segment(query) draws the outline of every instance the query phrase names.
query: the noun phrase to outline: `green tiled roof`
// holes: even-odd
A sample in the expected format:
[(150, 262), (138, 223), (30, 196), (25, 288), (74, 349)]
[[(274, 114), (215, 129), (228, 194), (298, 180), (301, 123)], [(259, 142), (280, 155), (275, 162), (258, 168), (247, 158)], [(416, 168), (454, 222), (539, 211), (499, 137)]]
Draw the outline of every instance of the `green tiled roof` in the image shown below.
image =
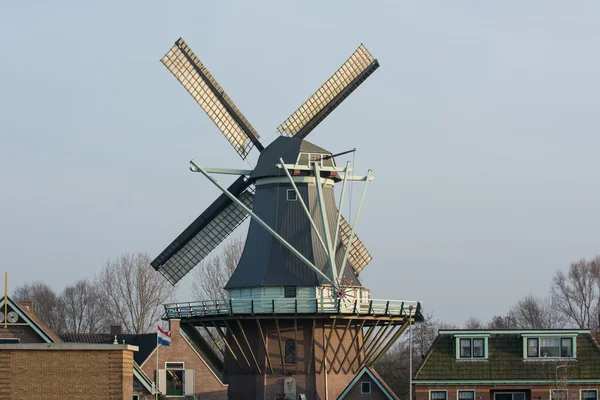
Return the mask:
[[(565, 359), (527, 359), (523, 359), (523, 339), (520, 334), (512, 332), (508, 334), (490, 334), (488, 346), (488, 360), (455, 360), (455, 337), (451, 334), (440, 334), (434, 342), (429, 354), (414, 380), (471, 380), (548, 380), (554, 372), (557, 365), (565, 364)], [(576, 341), (576, 360), (568, 361), (569, 366), (568, 379), (600, 379), (600, 349), (589, 334), (578, 334)]]

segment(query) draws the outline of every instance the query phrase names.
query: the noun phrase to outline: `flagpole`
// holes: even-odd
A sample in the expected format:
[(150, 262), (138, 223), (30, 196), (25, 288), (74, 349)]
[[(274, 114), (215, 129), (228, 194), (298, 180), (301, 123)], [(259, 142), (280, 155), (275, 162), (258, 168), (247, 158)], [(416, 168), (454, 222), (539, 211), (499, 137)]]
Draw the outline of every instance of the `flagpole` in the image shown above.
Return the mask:
[(160, 345), (158, 341), (159, 336), (159, 332), (157, 330), (157, 338), (156, 357), (156, 364), (155, 383), (155, 400), (158, 400), (158, 392), (159, 374), (159, 360), (158, 353)]
[(4, 329), (7, 329), (7, 303), (8, 283), (8, 272), (5, 272), (5, 283), (4, 302)]

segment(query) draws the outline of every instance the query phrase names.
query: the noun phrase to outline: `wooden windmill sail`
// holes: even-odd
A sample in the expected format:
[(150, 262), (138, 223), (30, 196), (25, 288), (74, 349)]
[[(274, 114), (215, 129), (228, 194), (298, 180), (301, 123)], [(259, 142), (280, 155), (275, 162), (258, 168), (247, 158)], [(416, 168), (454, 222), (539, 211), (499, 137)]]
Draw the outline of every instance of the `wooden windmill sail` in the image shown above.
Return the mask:
[[(331, 153), (303, 139), (351, 93), (379, 67), (378, 61), (361, 45), (337, 71), (303, 104), (276, 129), (282, 136), (266, 147), (262, 146), (257, 132), (206, 68), (183, 40), (179, 39), (161, 61), (172, 73), (207, 114), (243, 160), (254, 147), (261, 153), (254, 171), (226, 170), (216, 171), (241, 175), (227, 190), (233, 197), (223, 194), (217, 199), (152, 262), (152, 266), (173, 283), (177, 282), (199, 263), (250, 215), (239, 203), (254, 210), (259, 218), (267, 219), (279, 228), (292, 210), (302, 208), (297, 201), (292, 204), (287, 193), (293, 189), (282, 170), (280, 159), (288, 166), (294, 165), (298, 177), (314, 175), (313, 166), (318, 159), (320, 174), (328, 179), (322, 186), (328, 225), (312, 227), (307, 215), (298, 214), (296, 221), (289, 221), (295, 228), (291, 231), (278, 233), (326, 275), (327, 279), (313, 269), (306, 271), (306, 264), (279, 243), (278, 238), (272, 237), (256, 222), (252, 221), (248, 235), (249, 241), (239, 266), (227, 287), (238, 287), (252, 285), (315, 284), (342, 278), (359, 286), (358, 275), (371, 260), (371, 256), (343, 217), (337, 219), (338, 209), (334, 199), (332, 183), (342, 181), (345, 174), (335, 167), (335, 160)], [(299, 181), (297, 187), (301, 196), (311, 213), (321, 205), (313, 199), (318, 196), (317, 187)], [(333, 259), (336, 264), (347, 263), (343, 276), (333, 276), (326, 266), (329, 261), (323, 258)], [(267, 183), (280, 178), (277, 193)], [(257, 273), (256, 253), (263, 256)], [(330, 247), (336, 252), (333, 256), (325, 255)], [(273, 214), (274, 204), (283, 206)], [(328, 230), (331, 238), (324, 238)], [(350, 253), (344, 258), (346, 248)], [(244, 282), (252, 277), (253, 282)]]

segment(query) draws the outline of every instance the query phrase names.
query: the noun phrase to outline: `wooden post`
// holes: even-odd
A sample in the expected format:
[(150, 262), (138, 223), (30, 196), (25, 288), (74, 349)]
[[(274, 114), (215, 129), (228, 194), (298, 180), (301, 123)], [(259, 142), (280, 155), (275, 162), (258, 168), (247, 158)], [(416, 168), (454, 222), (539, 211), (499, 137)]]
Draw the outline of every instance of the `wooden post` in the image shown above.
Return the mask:
[(281, 341), (281, 337), (279, 324), (278, 319), (275, 319), (276, 327), (278, 336), (278, 340), (280, 352), (281, 359), (283, 372), (285, 375), (285, 368), (284, 355)]
[(227, 340), (226, 336), (214, 321), (212, 323), (223, 340), (227, 348), (230, 352), (239, 367), (241, 368), (241, 365), (238, 359)]
[(224, 320), (224, 322), (228, 330), (235, 342), (246, 362), (246, 363), (252, 373), (252, 368), (246, 355), (238, 340), (230, 326), (228, 324), (226, 320)]
[(271, 374), (273, 374), (273, 369), (268, 349), (264, 334), (260, 323), (258, 319), (256, 319), (259, 331), (263, 344), (269, 368), (270, 368)]
[(340, 367), (337, 372), (339, 373), (341, 370), (345, 361), (346, 361), (350, 353), (350, 350), (354, 345), (360, 334), (362, 334), (362, 330), (366, 320), (363, 320), (360, 326), (356, 332), (356, 333), (349, 347), (348, 351), (346, 351), (345, 355), (340, 364)]
[(311, 333), (311, 342), (309, 352), (308, 366), (308, 370), (307, 373), (310, 374), (312, 363), (313, 355), (314, 341), (315, 329), (316, 321), (314, 318), (313, 321)]
[(328, 370), (327, 372), (331, 371), (334, 365), (339, 351), (343, 344), (343, 342), (353, 319), (349, 319), (341, 339), (340, 340), (333, 357)]
[(262, 372), (259, 363), (258, 363), (254, 353), (247, 337), (247, 336), (239, 319), (236, 320), (236, 321), (239, 328), (250, 352), (253, 359), (257, 367), (258, 373), (262, 375)]

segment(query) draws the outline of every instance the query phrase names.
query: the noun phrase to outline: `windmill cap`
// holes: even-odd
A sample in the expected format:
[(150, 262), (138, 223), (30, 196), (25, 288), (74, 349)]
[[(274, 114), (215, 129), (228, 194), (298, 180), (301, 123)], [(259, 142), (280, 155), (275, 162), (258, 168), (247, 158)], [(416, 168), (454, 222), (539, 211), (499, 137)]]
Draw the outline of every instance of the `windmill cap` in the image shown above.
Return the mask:
[(331, 152), (313, 144), (305, 140), (293, 137), (285, 137), (281, 136), (272, 142), (261, 154), (257, 164), (250, 176), (250, 180), (256, 180), (261, 178), (285, 176), (285, 172), (275, 166), (280, 163), (280, 158), (282, 158), (286, 164), (295, 164), (298, 160), (300, 153), (313, 154), (318, 154), (331, 155)]

